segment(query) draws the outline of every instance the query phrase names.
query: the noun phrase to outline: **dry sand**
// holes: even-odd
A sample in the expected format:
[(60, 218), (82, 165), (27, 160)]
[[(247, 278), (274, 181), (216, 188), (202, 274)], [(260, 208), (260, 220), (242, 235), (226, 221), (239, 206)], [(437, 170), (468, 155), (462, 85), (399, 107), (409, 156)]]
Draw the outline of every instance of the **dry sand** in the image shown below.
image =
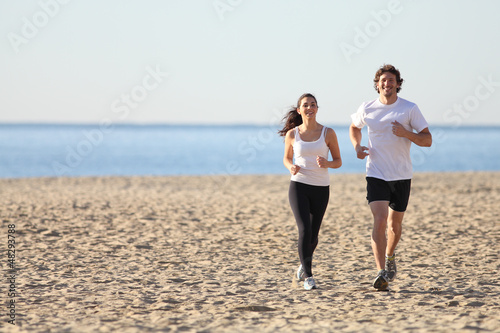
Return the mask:
[[(2, 315), (0, 331), (57, 332), (144, 332), (151, 331), (174, 332), (402, 332), (500, 332), (500, 172), (416, 174), (414, 178), (410, 203), (405, 219), (402, 239), (397, 249), (399, 274), (388, 292), (377, 292), (370, 286), (376, 272), (370, 246), (371, 216), (365, 200), (364, 175), (332, 175), (331, 198), (321, 232), (313, 268), (319, 289), (307, 292), (292, 277), (299, 263), (296, 247), (297, 231), (288, 202), (288, 176), (125, 177), (0, 180), (1, 210), (2, 277), (7, 274), (7, 246), (8, 224), (16, 224), (16, 325), (7, 324), (7, 315)], [(3, 278), (0, 287), (4, 314), (8, 312), (7, 279)]]

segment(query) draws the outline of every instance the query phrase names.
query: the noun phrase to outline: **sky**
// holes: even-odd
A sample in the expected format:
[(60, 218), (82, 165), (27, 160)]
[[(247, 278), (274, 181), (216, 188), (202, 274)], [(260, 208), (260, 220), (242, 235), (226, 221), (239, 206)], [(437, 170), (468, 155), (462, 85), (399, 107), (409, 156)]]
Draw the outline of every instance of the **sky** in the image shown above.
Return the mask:
[(349, 124), (351, 115), (361, 103), (378, 97), (373, 87), (374, 74), (382, 64), (392, 64), (401, 71), (404, 82), (399, 96), (417, 104), (431, 126), (500, 125), (500, 21), (498, 17), (500, 1), (494, 0), (399, 0), (364, 1), (316, 0), (134, 0), (58, 0), (14, 1), (0, 0), (0, 123), (64, 123), (213, 124), (276, 124), (302, 93), (309, 92), (316, 96), (319, 105), (318, 122), (326, 124)]

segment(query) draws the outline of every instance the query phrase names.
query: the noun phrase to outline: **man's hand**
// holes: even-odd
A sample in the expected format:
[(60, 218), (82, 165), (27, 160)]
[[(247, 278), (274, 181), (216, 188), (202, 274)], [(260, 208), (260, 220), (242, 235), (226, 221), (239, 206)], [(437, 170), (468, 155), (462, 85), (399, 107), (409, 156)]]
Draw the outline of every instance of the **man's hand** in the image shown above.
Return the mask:
[(407, 132), (408, 132), (403, 126), (403, 125), (396, 121), (390, 123), (394, 126), (392, 126), (392, 130), (393, 134), (399, 137), (407, 137)]
[(357, 158), (362, 159), (363, 159), (370, 154), (369, 153), (365, 151), (369, 151), (369, 148), (367, 147), (358, 145), (356, 148), (356, 150)]

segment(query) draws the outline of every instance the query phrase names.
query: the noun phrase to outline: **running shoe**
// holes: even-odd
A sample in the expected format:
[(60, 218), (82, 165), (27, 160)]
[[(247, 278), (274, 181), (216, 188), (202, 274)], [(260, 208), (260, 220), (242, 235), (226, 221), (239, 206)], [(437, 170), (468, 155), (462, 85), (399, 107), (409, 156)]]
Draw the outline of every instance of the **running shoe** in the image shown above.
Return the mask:
[(304, 289), (306, 290), (317, 289), (315, 282), (313, 278), (314, 277), (307, 277), (304, 282)]
[(386, 256), (385, 261), (385, 267), (387, 274), (387, 276), (386, 276), (389, 282), (392, 282), (396, 276), (397, 272), (396, 262), (395, 258), (395, 254), (394, 252), (393, 256), (389, 257)]
[(297, 271), (297, 280), (300, 281), (306, 280), (305, 279), (305, 272), (302, 265), (300, 265)]
[(380, 270), (376, 278), (373, 283), (373, 287), (380, 291), (381, 290), (387, 290), (389, 284), (388, 282), (386, 270)]

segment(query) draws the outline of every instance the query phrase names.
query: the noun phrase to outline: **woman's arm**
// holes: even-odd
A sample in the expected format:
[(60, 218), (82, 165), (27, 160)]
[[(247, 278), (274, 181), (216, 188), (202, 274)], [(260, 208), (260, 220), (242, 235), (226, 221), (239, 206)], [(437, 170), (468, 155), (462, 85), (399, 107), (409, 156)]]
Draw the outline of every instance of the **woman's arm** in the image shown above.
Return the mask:
[(287, 133), (285, 137), (285, 146), (284, 153), (283, 162), (285, 166), (290, 172), (293, 176), (294, 175), (299, 171), (300, 167), (293, 164), (293, 156), (294, 130), (292, 129), (287, 132)]
[(336, 134), (334, 130), (328, 127), (326, 135), (326, 143), (329, 148), (332, 158), (331, 162), (322, 157), (317, 156), (317, 162), (319, 167), (326, 168), (337, 168), (341, 167), (342, 163), (339, 146), (338, 147), (338, 142)]

